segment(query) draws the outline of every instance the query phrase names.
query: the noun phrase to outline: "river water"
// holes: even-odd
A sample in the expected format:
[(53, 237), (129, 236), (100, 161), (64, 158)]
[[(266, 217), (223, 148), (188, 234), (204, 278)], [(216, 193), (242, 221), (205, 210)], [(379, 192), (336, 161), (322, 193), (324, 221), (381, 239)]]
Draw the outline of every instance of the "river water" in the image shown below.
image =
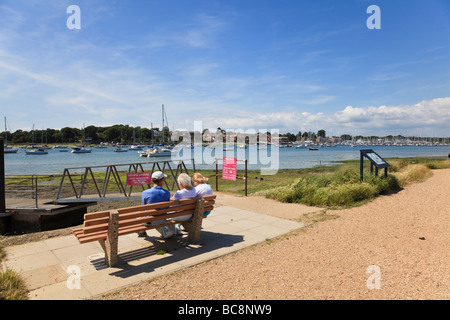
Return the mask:
[[(275, 170), (282, 169), (309, 168), (321, 165), (333, 165), (340, 161), (349, 160), (359, 160), (361, 149), (372, 149), (384, 158), (426, 157), (441, 156), (447, 156), (450, 152), (450, 146), (361, 146), (355, 147), (347, 146), (325, 147), (318, 147), (318, 150), (312, 151), (308, 147), (296, 148), (277, 148), (268, 146), (266, 150), (260, 150), (255, 146), (249, 146), (246, 150), (236, 146), (229, 151), (225, 151), (206, 147), (185, 148), (177, 150), (172, 157), (145, 158), (139, 157), (138, 151), (132, 150), (125, 152), (114, 152), (113, 147), (101, 148), (91, 147), (92, 153), (76, 154), (70, 152), (62, 152), (58, 149), (49, 149), (48, 154), (42, 155), (26, 155), (24, 148), (13, 154), (5, 154), (5, 175), (25, 175), (62, 174), (65, 168), (81, 168), (72, 170), (69, 172), (84, 172), (83, 167), (89, 167), (139, 163), (143, 163), (144, 170), (151, 170), (154, 161), (170, 161), (171, 168), (176, 168), (177, 163), (176, 159), (185, 159), (188, 168), (192, 168), (192, 162), (187, 159), (195, 159), (196, 170), (207, 169), (215, 169), (214, 159), (226, 156), (235, 157), (239, 160), (248, 159), (248, 170), (259, 169)], [(238, 169), (244, 169), (244, 161), (238, 161)], [(93, 168), (93, 171), (105, 171), (105, 167)], [(129, 170), (129, 165), (123, 167), (118, 170)], [(218, 167), (221, 168), (221, 160)]]

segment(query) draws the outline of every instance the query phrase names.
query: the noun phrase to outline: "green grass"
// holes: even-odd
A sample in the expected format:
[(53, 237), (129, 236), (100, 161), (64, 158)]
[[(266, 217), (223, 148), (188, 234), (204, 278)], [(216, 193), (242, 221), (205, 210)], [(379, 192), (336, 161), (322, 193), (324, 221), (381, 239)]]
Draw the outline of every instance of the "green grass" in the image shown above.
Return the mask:
[[(7, 271), (0, 271), (0, 300), (27, 300), (27, 291), (26, 287), (22, 278), (18, 273), (10, 269), (5, 270)], [(7, 256), (0, 242), (0, 263)]]
[(366, 167), (363, 176), (363, 181), (360, 181), (359, 165), (359, 161), (347, 161), (342, 165), (334, 167), (327, 172), (306, 174), (300, 177), (295, 181), (286, 186), (277, 187), (267, 192), (266, 197), (283, 202), (292, 203), (301, 203), (313, 206), (332, 208), (350, 207), (363, 204), (382, 194), (389, 194), (397, 191), (409, 184), (424, 181), (429, 178), (432, 174), (430, 169), (443, 168), (450, 168), (450, 161), (445, 159), (413, 158), (415, 159), (391, 159), (387, 161), (391, 164), (388, 176), (384, 177), (382, 173), (377, 177), (369, 172)]
[(365, 173), (363, 181), (360, 181), (359, 169), (342, 165), (336, 172), (303, 176), (293, 183), (288, 186), (279, 188), (269, 192), (266, 196), (283, 202), (294, 203), (303, 203), (311, 206), (328, 207), (347, 207), (357, 204), (361, 204), (376, 197), (381, 194), (387, 194), (400, 188), (397, 180), (394, 176), (390, 175), (386, 178), (378, 177)]

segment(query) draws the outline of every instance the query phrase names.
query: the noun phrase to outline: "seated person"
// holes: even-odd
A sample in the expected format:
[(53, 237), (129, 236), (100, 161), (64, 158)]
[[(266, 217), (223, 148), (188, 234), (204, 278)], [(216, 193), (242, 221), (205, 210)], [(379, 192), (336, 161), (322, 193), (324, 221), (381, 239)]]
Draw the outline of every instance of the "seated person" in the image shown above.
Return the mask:
[[(177, 179), (180, 190), (178, 190), (170, 200), (179, 200), (184, 199), (195, 198), (196, 196), (196, 192), (195, 188), (192, 187), (191, 183), (191, 179), (188, 174), (183, 173), (179, 175)], [(172, 220), (179, 221), (184, 221), (188, 220), (193, 216), (191, 215), (186, 215), (178, 217), (177, 217)]]
[[(161, 202), (165, 202), (170, 201), (170, 192), (162, 188), (165, 182), (166, 175), (160, 171), (157, 171), (152, 174), (152, 179), (153, 187), (142, 192), (142, 197), (141, 195), (143, 205)], [(142, 224), (147, 227), (149, 227), (158, 225), (162, 224), (166, 222), (164, 219), (160, 221), (156, 221)], [(145, 233), (145, 231), (142, 232)]]
[[(210, 185), (206, 183), (209, 179), (205, 177), (199, 173), (194, 173), (193, 177), (193, 181), (195, 186), (196, 194), (197, 197), (201, 197), (214, 194), (213, 193), (213, 191)], [(206, 211), (203, 213), (203, 217), (207, 217), (211, 212), (212, 211)]]

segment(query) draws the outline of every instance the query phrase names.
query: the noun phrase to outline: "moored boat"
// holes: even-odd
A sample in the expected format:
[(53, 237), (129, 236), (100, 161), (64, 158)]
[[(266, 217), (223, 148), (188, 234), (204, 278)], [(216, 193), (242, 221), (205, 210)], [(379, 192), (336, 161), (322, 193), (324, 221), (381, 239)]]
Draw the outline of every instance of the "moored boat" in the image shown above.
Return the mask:
[(18, 150), (19, 149), (15, 148), (4, 146), (4, 153), (17, 153)]
[(91, 149), (88, 149), (84, 147), (76, 147), (72, 148), (71, 154), (72, 153), (91, 153)]
[(27, 155), (39, 155), (48, 154), (48, 153), (47, 149), (43, 148), (33, 148), (31, 149), (24, 150)]
[(145, 145), (131, 145), (129, 149), (130, 150), (143, 150), (145, 149)]
[(157, 147), (147, 151), (147, 157), (170, 157), (171, 155), (171, 150), (167, 148), (159, 148)]

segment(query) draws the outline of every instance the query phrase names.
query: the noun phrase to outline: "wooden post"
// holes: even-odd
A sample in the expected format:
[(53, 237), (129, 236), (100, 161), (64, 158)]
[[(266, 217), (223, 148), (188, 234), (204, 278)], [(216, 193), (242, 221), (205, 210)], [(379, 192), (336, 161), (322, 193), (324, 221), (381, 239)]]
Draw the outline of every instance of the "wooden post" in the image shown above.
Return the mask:
[(105, 258), (105, 262), (109, 267), (116, 266), (118, 259), (118, 239), (119, 217), (119, 212), (115, 210), (110, 212), (109, 222), (108, 229), (107, 238), (104, 244)]
[(194, 213), (192, 219), (192, 223), (191, 227), (189, 231), (188, 238), (189, 242), (195, 244), (199, 242), (200, 240), (201, 227), (203, 218), (204, 206), (204, 199), (202, 198), (198, 198), (196, 202), (196, 205)]

